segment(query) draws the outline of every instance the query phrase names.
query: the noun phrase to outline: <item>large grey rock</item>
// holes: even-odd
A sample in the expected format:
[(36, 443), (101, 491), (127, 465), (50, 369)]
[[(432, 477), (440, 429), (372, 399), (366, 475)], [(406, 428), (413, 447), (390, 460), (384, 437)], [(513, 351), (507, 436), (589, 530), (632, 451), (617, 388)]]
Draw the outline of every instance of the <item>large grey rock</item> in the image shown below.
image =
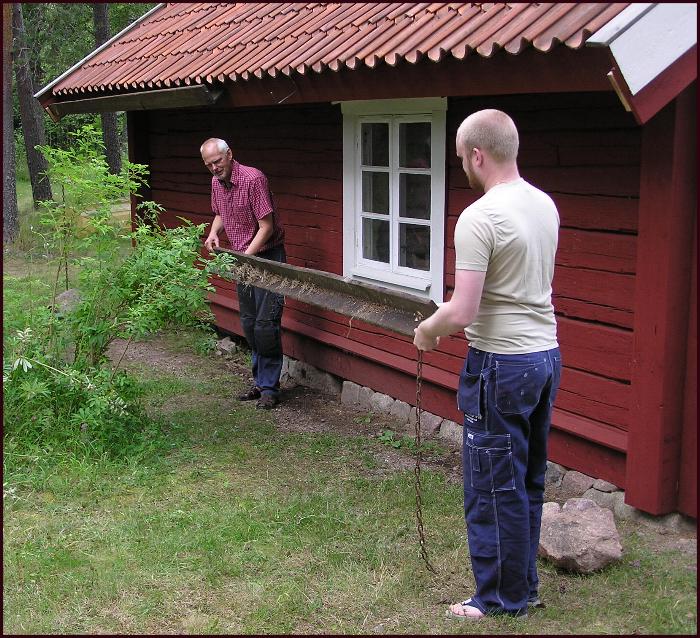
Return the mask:
[(77, 306), (82, 302), (82, 295), (78, 289), (73, 288), (65, 291), (57, 295), (55, 301), (55, 310), (58, 315), (67, 315), (73, 312)]
[(539, 555), (550, 561), (560, 568), (580, 573), (592, 573), (622, 559), (622, 548), (612, 512), (599, 506), (589, 499), (574, 498), (568, 500), (562, 508), (555, 502), (544, 503), (539, 550)]
[[(233, 341), (228, 336), (218, 341), (216, 347), (218, 351), (225, 355), (231, 355), (237, 352), (238, 348), (237, 344)], [(284, 359), (283, 361), (283, 373), (284, 371)]]
[(353, 382), (347, 380), (343, 382), (341, 394), (341, 403), (350, 406), (354, 406), (358, 404), (359, 400), (359, 396), (360, 386)]

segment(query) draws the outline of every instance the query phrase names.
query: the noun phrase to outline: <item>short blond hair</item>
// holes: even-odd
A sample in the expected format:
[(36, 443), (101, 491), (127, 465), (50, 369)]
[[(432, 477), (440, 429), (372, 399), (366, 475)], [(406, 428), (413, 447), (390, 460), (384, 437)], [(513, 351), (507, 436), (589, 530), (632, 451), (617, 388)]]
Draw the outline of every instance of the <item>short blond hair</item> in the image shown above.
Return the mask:
[(474, 113), (467, 117), (458, 128), (456, 139), (457, 146), (467, 153), (473, 148), (478, 148), (487, 153), (498, 163), (516, 162), (519, 146), (519, 138), (517, 129), (512, 119), (504, 112), (494, 109), (485, 109)]

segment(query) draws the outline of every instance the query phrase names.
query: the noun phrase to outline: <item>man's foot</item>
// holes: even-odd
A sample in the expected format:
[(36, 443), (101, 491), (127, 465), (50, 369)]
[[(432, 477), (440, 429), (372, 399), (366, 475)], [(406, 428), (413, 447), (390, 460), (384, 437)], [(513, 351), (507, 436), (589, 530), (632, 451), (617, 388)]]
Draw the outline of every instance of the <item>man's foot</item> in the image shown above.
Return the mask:
[(451, 618), (455, 618), (461, 620), (467, 619), (472, 620), (479, 620), (485, 617), (485, 614), (468, 599), (460, 603), (455, 603), (448, 608), (446, 615)]
[(269, 394), (264, 394), (259, 399), (256, 404), (256, 409), (272, 409), (280, 402), (276, 396)]
[(253, 385), (248, 391), (243, 394), (238, 396), (238, 401), (249, 401), (259, 399), (261, 395), (260, 389)]
[(528, 614), (526, 609), (515, 612), (508, 612), (495, 610), (487, 614), (483, 612), (470, 599), (451, 605), (445, 614), (449, 617), (461, 620), (465, 619), (472, 620), (479, 620), (484, 618), (488, 615), (490, 616), (503, 615), (511, 616), (521, 618), (527, 618)]

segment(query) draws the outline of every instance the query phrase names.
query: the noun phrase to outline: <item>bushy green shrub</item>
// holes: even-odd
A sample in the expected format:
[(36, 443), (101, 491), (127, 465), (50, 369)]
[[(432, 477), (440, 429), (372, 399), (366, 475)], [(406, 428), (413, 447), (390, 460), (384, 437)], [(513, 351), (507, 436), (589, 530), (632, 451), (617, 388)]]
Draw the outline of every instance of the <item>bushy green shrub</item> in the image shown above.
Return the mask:
[[(101, 142), (94, 128), (85, 127), (70, 150), (43, 148), (58, 195), (57, 201), (44, 203), (42, 221), (46, 237), (58, 262), (47, 304), (41, 305), (25, 315), (8, 319), (13, 332), (4, 334), (3, 360), (5, 471), (11, 472), (28, 459), (60, 453), (85, 458), (118, 458), (142, 452), (158, 444), (158, 428), (148, 419), (139, 403), (140, 390), (137, 383), (118, 367), (130, 342), (171, 325), (208, 325), (212, 318), (206, 300), (212, 268), (220, 269), (228, 259), (223, 254), (205, 262), (199, 255), (204, 224), (196, 226), (186, 221), (179, 228), (165, 229), (156, 220), (160, 207), (151, 201), (141, 204), (142, 215), (134, 231), (125, 235), (119, 225), (112, 222), (110, 204), (116, 197), (134, 193), (145, 183), (146, 167), (125, 162), (122, 175), (110, 175), (100, 148)], [(56, 302), (62, 272), (66, 289), (69, 284), (69, 265), (77, 269), (78, 293), (74, 308), (60, 309)], [(124, 346), (115, 363), (108, 361), (107, 348), (117, 339), (124, 339)], [(134, 247), (125, 254), (121, 249), (127, 237)], [(15, 302), (21, 302), (23, 296), (15, 292)]]

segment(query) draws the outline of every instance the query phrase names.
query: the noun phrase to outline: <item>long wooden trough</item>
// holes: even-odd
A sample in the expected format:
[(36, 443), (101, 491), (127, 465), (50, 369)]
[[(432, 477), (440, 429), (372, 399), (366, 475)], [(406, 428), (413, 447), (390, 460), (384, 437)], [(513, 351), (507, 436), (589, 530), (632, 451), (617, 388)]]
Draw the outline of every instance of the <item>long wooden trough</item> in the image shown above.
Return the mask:
[(309, 304), (329, 310), (411, 337), (418, 322), (434, 313), (438, 306), (431, 300), (368, 283), (352, 281), (331, 273), (269, 260), (226, 249), (220, 248), (215, 251), (234, 256), (235, 261), (228, 271), (220, 271), (216, 273), (223, 278), (273, 291)]

